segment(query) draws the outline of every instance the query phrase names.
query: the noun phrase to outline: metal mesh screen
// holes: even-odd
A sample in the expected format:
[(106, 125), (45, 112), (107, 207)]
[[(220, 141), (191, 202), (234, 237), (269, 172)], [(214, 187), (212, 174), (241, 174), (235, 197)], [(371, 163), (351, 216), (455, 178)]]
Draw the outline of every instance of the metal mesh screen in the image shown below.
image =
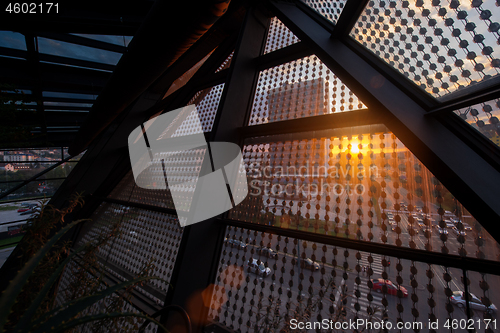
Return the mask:
[(264, 70), (260, 72), (249, 121), (249, 125), (253, 125), (312, 116), (353, 110), (365, 108), (363, 104), (335, 75), (314, 55)]
[(458, 115), (470, 125), (497, 145), (500, 146), (500, 123), (498, 117), (500, 114), (500, 99), (498, 99), (474, 105), (457, 110), (454, 112)]
[(265, 49), (264, 53), (266, 54), (296, 43), (300, 41), (278, 18), (274, 17), (271, 21), (266, 42)]
[(498, 56), (499, 47), (498, 42), (500, 25), (493, 14), (498, 11), (498, 2), (490, 1), (388, 1), (370, 1), (351, 32), (352, 37), (430, 94), (436, 97), (451, 97), (466, 87), (490, 80), (500, 74), (500, 60)]
[(103, 204), (96, 211), (91, 218), (93, 222), (85, 225), (80, 237), (79, 244), (96, 238), (100, 234), (110, 232), (115, 225), (119, 225), (119, 234), (99, 249), (98, 257), (110, 274), (121, 280), (129, 279), (138, 276), (143, 269), (149, 264), (155, 265), (151, 275), (159, 277), (166, 281), (153, 280), (144, 287), (137, 288), (143, 295), (158, 304), (163, 304), (163, 299), (168, 289), (168, 285), (176, 259), (183, 231), (179, 226), (176, 216), (167, 214), (148, 211), (116, 204)]
[(327, 19), (333, 23), (336, 23), (341, 14), (345, 4), (347, 0), (300, 0), (304, 3), (316, 11)]
[[(473, 217), (393, 134), (380, 124), (364, 127), (322, 131), (256, 138), (248, 141), (243, 150), (250, 192), (246, 200), (230, 211), (229, 217), (237, 220), (317, 233), (352, 239), (453, 254), (498, 260), (500, 251), (498, 243), (487, 233)], [(478, 249), (476, 243), (482, 244)]]
[[(452, 331), (452, 325), (472, 324), (471, 318), (490, 318), (491, 314), (479, 309), (473, 309), (473, 317), (468, 317), (459, 300), (465, 289), (462, 270), (375, 254), (245, 229), (228, 226), (212, 300), (210, 316), (213, 320), (239, 332), (295, 332), (299, 322), (322, 323), (316, 327), (297, 331), (335, 332), (356, 330), (340, 326), (344, 322), (362, 321), (357, 331), (381, 331), (382, 321), (391, 332), (400, 323), (402, 331)], [(498, 276), (485, 276), (475, 272), (468, 272), (468, 291), (483, 298), (485, 304), (492, 301), (483, 293), (488, 293), (487, 281), (498, 281)], [(485, 331), (484, 321), (480, 324), (473, 319), (474, 324), (481, 331)]]

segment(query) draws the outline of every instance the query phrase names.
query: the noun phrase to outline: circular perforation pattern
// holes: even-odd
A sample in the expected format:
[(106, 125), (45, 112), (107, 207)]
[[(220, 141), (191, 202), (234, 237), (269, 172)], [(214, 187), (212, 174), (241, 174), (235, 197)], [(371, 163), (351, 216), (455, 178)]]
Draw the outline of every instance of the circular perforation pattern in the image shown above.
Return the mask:
[(284, 120), (295, 119), (338, 112), (349, 111), (365, 108), (364, 104), (314, 55), (267, 69), (260, 72), (249, 121), (249, 125), (253, 125)]
[(461, 0), (443, 1), (395, 1), (371, 0), (367, 5), (351, 32), (352, 37), (389, 64), (395, 68), (433, 96), (440, 97), (447, 95), (471, 85), (489, 80), (500, 73), (500, 60), (498, 56), (499, 47), (498, 45), (500, 24), (494, 21), (492, 13), (499, 12), (494, 1), (465, 1)]
[[(166, 281), (153, 280), (147, 283), (160, 293), (165, 294), (168, 288), (168, 283), (175, 264), (183, 230), (179, 225), (176, 217), (168, 214), (153, 212), (115, 204), (102, 205), (91, 218), (93, 221), (91, 225), (86, 225), (79, 242), (82, 243), (97, 239), (100, 235), (109, 233), (115, 224), (119, 226), (119, 235), (104, 245), (100, 247), (98, 256), (108, 261), (113, 265), (133, 276), (137, 275), (149, 263), (155, 265), (151, 275), (158, 276)], [(142, 289), (143, 294), (159, 304), (163, 300)], [(121, 279), (127, 279), (109, 266), (107, 271)]]
[(292, 45), (300, 41), (278, 18), (274, 17), (271, 21), (266, 42), (264, 54)]
[(215, 72), (219, 72), (230, 67), (233, 55), (234, 55), (234, 51), (231, 52), (231, 53), (218, 68)]
[(229, 217), (238, 220), (346, 238), (382, 243), (415, 249), (470, 256), (484, 256), (496, 261), (499, 251), (497, 244), (483, 229), (479, 230), (483, 238), (477, 240), (471, 227), (479, 224), (448, 191), (392, 133), (385, 132), (383, 126), (370, 133), (356, 134), (356, 129), (350, 129), (348, 133), (342, 134), (338, 131), (326, 131), (283, 137), (268, 137), (264, 143), (252, 138), (253, 143), (244, 145), (242, 152), (249, 186), (249, 194), (244, 201), (229, 212)]
[(321, 0), (300, 0), (330, 21), (336, 23), (344, 7), (346, 0), (333, 0), (329, 1)]

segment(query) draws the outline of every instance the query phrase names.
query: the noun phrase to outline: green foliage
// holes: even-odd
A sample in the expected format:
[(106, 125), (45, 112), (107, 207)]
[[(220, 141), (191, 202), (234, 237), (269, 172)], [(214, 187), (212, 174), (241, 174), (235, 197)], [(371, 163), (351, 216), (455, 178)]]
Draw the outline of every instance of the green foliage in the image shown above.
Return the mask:
[[(26, 235), (27, 239), (22, 243), (22, 254), (19, 258), (23, 266), (0, 297), (0, 332), (40, 333), (45, 332), (70, 332), (78, 326), (89, 323), (98, 323), (92, 327), (92, 332), (124, 332), (123, 320), (137, 318), (148, 319), (163, 328), (158, 322), (142, 314), (127, 312), (122, 310), (133, 288), (149, 280), (159, 278), (148, 276), (152, 266), (151, 262), (144, 268), (137, 278), (110, 286), (104, 282), (104, 267), (98, 263), (97, 253), (99, 248), (119, 234), (119, 224), (112, 225), (103, 234), (71, 251), (69, 242), (63, 241), (64, 235), (84, 219), (65, 224), (65, 217), (84, 202), (80, 196), (75, 196), (66, 209), (58, 209), (48, 207), (35, 214), (30, 221), (31, 226)], [(60, 290), (65, 300), (56, 303), (56, 294), (59, 290), (57, 283), (64, 271), (69, 269), (75, 280), (66, 290)], [(95, 313), (95, 305), (106, 301), (108, 305), (103, 313)], [(54, 231), (59, 225), (66, 225), (53, 235)], [(133, 325), (124, 326), (136, 330)]]
[[(0, 249), (6, 248), (7, 246), (4, 246), (7, 244), (15, 243), (20, 241), (24, 235), (21, 235), (17, 236), (1, 240), (0, 241)], [(16, 245), (10, 245), (8, 247), (12, 247)]]
[(18, 208), (17, 206), (9, 205), (3, 205), (5, 206), (0, 206), (0, 211), (6, 211), (17, 210)]

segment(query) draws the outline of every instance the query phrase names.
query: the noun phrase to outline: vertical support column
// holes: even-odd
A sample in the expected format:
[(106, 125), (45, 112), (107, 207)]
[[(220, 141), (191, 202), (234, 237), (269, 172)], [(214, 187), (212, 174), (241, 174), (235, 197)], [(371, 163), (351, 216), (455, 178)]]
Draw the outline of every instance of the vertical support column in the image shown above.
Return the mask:
[(37, 37), (31, 34), (25, 34), (25, 40), (28, 53), (27, 59), (31, 70), (35, 78), (36, 82), (32, 91), (32, 95), (37, 104), (36, 107), (36, 112), (39, 118), (43, 142), (48, 142), (48, 138), (47, 127), (45, 116), (43, 103), (42, 86), (40, 71), (38, 52), (38, 46)]
[[(165, 305), (178, 305), (187, 310), (193, 325), (193, 332), (200, 332), (207, 323), (208, 305), (203, 302), (202, 291), (206, 295), (211, 295), (212, 290), (210, 286), (215, 280), (226, 227), (216, 222), (216, 217), (206, 221), (185, 227), (178, 257), (171, 281), (173, 288), (167, 297)], [(256, 8), (249, 8), (246, 14), (245, 22), (241, 31), (230, 70), (212, 132), (211, 141), (223, 141), (235, 143), (241, 145), (241, 139), (238, 129), (245, 125), (248, 110), (251, 102), (258, 73), (254, 59), (260, 55), (265, 41), (269, 18)], [(168, 322), (176, 322), (170, 317)], [(178, 322), (182, 326), (182, 319)]]

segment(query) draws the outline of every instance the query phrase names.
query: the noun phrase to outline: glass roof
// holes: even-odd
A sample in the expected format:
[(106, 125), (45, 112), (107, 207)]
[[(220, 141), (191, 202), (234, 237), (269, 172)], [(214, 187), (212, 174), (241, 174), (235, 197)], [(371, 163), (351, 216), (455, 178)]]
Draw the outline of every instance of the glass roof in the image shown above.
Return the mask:
[(38, 38), (38, 44), (40, 53), (50, 54), (83, 60), (115, 65), (120, 59), (122, 54), (80, 45), (39, 37)]
[(497, 145), (500, 146), (500, 125), (498, 117), (500, 116), (500, 99), (497, 99), (467, 107), (454, 111), (458, 115), (470, 125)]
[(133, 36), (123, 36), (107, 35), (85, 34), (71, 34), (74, 35), (79, 36), (87, 38), (105, 42), (118, 45), (127, 47), (131, 40), (132, 40)]
[(26, 47), (25, 37), (21, 34), (16, 32), (8, 31), (0, 31), (0, 47), (12, 48), (13, 49), (24, 50), (28, 49)]
[(307, 57), (266, 69), (260, 72), (250, 118), (249, 125), (254, 125), (304, 117), (342, 112), (352, 111), (366, 108), (362, 101), (315, 55)]
[(442, 100), (450, 99), (465, 88), (479, 84), (493, 84), (493, 78), (497, 79), (500, 72), (500, 47), (498, 43), (500, 24), (496, 22), (493, 13), (499, 13), (494, 0), (461, 1), (457, 0), (445, 1), (436, 0), (398, 1), (389, 1), (375, 0), (369, 2), (349, 35), (411, 80), (431, 95)]

